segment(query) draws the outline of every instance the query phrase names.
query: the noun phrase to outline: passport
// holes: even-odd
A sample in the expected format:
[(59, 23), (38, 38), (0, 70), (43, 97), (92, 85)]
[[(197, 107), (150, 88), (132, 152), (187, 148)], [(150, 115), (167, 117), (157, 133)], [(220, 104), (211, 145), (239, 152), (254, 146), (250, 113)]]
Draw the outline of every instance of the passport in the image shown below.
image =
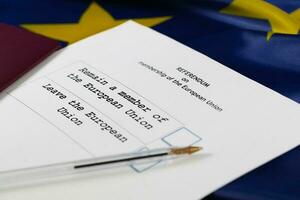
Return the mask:
[(59, 48), (59, 43), (56, 41), (37, 34), (31, 32), (21, 28), (6, 24), (0, 23), (0, 92), (11, 84), (42, 61), (52, 53)]

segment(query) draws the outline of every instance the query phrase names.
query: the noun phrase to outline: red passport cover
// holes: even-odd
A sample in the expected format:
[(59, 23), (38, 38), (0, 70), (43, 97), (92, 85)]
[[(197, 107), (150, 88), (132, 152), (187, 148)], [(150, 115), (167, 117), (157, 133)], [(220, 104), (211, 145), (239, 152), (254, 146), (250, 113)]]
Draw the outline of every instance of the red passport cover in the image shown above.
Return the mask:
[(24, 29), (9, 25), (0, 23), (0, 92), (3, 90), (20, 77), (39, 63), (53, 52), (59, 48), (59, 43), (56, 41), (34, 33), (28, 31)]

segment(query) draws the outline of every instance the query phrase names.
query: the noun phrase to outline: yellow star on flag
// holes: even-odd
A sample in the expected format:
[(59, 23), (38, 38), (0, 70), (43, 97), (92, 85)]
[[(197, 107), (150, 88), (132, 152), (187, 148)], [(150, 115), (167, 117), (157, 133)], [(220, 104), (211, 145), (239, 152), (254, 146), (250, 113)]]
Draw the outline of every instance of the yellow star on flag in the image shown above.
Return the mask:
[(294, 35), (298, 35), (300, 28), (300, 8), (291, 13), (288, 13), (278, 7), (267, 1), (261, 0), (251, 0), (253, 1), (245, 0), (233, 0), (228, 7), (221, 10), (221, 13), (251, 18), (258, 19), (263, 19), (268, 20), (271, 26), (272, 30), (267, 33), (267, 40), (270, 40), (273, 34), (280, 33), (278, 34)]
[[(129, 19), (116, 19), (112, 17), (109, 13), (95, 2), (92, 2), (83, 14), (80, 19), (78, 23), (53, 24), (22, 24), (21, 26), (32, 31), (49, 37), (55, 39), (62, 41), (65, 41), (69, 43), (73, 43), (81, 39), (113, 27), (118, 25), (128, 20)], [(149, 27), (154, 26), (163, 22), (170, 19), (172, 16), (165, 16), (161, 17), (147, 18), (131, 19), (141, 24)]]

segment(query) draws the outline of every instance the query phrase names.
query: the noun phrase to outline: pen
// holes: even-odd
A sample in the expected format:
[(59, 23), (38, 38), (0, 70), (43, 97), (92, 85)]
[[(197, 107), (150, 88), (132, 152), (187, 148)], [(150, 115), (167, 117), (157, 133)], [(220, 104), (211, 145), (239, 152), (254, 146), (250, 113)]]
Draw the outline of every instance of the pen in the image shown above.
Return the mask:
[(75, 175), (85, 174), (90, 172), (97, 171), (103, 169), (107, 169), (115, 167), (127, 166), (139, 164), (144, 164), (167, 159), (170, 158), (175, 158), (190, 155), (202, 149), (201, 147), (193, 146), (189, 146), (180, 148), (178, 147), (174, 147), (157, 149), (146, 151), (142, 151), (131, 153), (121, 154), (103, 157), (101, 157), (70, 162), (61, 163), (29, 168), (0, 172), (0, 189), (10, 188), (11, 187), (50, 181), (52, 180), (77, 177)]

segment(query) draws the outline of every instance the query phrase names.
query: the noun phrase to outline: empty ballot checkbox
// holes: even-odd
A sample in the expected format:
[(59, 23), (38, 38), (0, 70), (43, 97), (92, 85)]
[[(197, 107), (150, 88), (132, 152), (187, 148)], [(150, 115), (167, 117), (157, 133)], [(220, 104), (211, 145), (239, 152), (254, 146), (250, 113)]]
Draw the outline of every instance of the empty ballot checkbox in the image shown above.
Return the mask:
[(172, 146), (189, 146), (195, 144), (201, 140), (201, 138), (197, 135), (191, 131), (186, 128), (181, 128), (177, 130), (162, 138), (162, 142), (163, 141), (169, 145)]

